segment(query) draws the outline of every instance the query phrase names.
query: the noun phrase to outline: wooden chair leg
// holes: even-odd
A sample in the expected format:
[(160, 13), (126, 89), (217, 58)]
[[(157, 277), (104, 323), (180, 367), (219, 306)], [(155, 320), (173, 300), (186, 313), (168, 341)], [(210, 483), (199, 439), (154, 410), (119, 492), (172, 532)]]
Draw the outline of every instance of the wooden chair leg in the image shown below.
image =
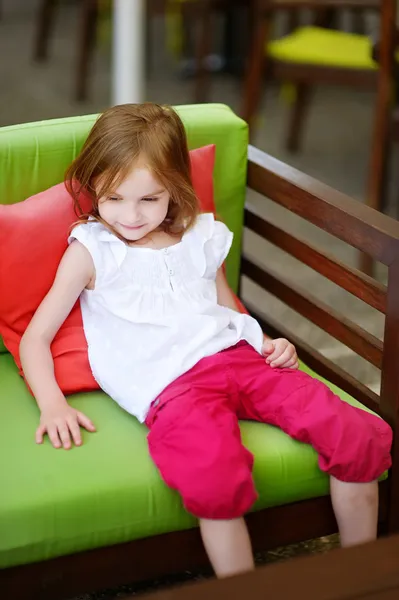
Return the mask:
[[(392, 122), (392, 111), (390, 111), (389, 117), (388, 132), (385, 141), (383, 163), (380, 208), (381, 212), (387, 213), (389, 209), (390, 199), (390, 186), (391, 166), (391, 162), (393, 147)], [(397, 219), (399, 215), (396, 213), (395, 218)]]
[[(396, 103), (395, 107), (393, 111), (392, 119), (391, 123), (392, 123), (390, 140), (391, 144), (392, 151), (394, 147), (397, 147), (399, 140), (399, 107), (397, 103), (398, 101), (398, 90), (396, 93)], [(395, 211), (394, 218), (399, 219), (399, 191), (398, 180), (397, 175), (394, 180), (398, 190), (395, 196)], [(397, 169), (392, 169), (392, 161), (390, 155), (390, 164), (389, 162), (390, 169), (394, 170), (395, 174), (396, 174)]]
[(262, 77), (267, 65), (267, 57), (265, 51), (271, 28), (271, 15), (259, 16), (256, 20), (255, 30), (253, 34), (253, 42), (249, 54), (244, 84), (242, 106), (240, 113), (243, 119), (249, 124), (250, 130), (253, 125), (254, 118), (258, 109), (261, 95), (262, 81)]
[[(389, 175), (389, 162), (391, 142), (389, 129), (390, 113), (390, 98), (389, 96), (384, 104), (380, 98), (380, 107), (377, 106), (377, 112), (373, 138), (367, 190), (366, 203), (373, 208), (379, 211), (383, 211), (387, 204), (387, 196), (389, 188), (387, 179)], [(360, 269), (369, 276), (373, 276), (374, 270), (374, 264), (370, 256), (361, 254), (360, 259)]]
[(287, 18), (287, 34), (289, 34), (299, 27), (300, 22), (300, 18), (299, 11), (292, 11), (288, 13)]
[[(388, 106), (387, 117), (387, 127), (385, 140), (382, 127), (386, 127), (380, 123), (378, 131), (375, 131), (373, 144), (381, 144), (381, 146), (376, 145), (372, 150), (371, 163), (368, 182), (368, 195), (366, 198), (366, 203), (380, 211), (385, 212), (388, 206), (389, 198), (389, 190), (390, 162), (392, 143), (392, 137), (389, 131), (389, 108)], [(359, 262), (359, 269), (369, 276), (374, 276), (375, 264), (373, 259), (368, 255), (361, 252)], [(373, 165), (373, 161), (376, 164), (375, 171)], [(399, 215), (395, 215), (397, 219)]]
[(316, 26), (331, 29), (334, 27), (336, 19), (337, 14), (335, 8), (326, 8), (319, 11), (315, 14), (314, 23)]
[[(391, 107), (393, 96), (393, 80), (394, 66), (395, 8), (396, 2), (392, 0), (386, 0), (386, 5), (383, 13), (381, 25), (380, 66), (378, 73), (377, 96), (375, 107), (373, 136), (372, 137), (371, 155), (367, 188), (366, 203), (371, 207), (377, 210), (381, 210), (385, 176), (387, 170), (389, 130)], [(370, 257), (361, 256), (361, 267), (365, 273), (372, 275), (373, 265)]]
[(351, 31), (358, 34), (362, 34), (364, 35), (366, 31), (366, 28), (365, 15), (357, 10), (352, 10), (351, 13)]
[(211, 75), (205, 64), (206, 58), (210, 52), (210, 43), (212, 39), (212, 9), (211, 2), (204, 1), (196, 4), (198, 31), (196, 32), (195, 51), (195, 65), (194, 103), (203, 103), (207, 101), (209, 97), (210, 85), (210, 79)]
[(300, 148), (302, 136), (310, 102), (312, 89), (308, 84), (300, 83), (296, 87), (296, 98), (290, 116), (288, 132), (286, 143), (286, 148), (289, 152), (294, 153), (298, 152)]
[(76, 78), (75, 97), (77, 101), (83, 101), (87, 99), (88, 81), (89, 70), (90, 62), (95, 43), (97, 25), (98, 9), (97, 0), (83, 0), (80, 37), (80, 42), (78, 46), (79, 50), (76, 69)]
[(35, 60), (40, 61), (47, 59), (48, 55), (48, 49), (50, 33), (54, 22), (54, 17), (57, 0), (41, 0), (37, 15), (36, 32), (33, 55)]

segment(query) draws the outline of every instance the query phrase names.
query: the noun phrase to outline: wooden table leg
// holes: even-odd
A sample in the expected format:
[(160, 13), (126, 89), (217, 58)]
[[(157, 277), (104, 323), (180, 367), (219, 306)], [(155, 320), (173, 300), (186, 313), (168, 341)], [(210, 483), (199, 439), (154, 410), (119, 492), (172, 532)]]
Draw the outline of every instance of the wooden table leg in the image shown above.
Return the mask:
[(42, 0), (38, 10), (34, 48), (34, 59), (38, 61), (47, 59), (48, 55), (48, 49), (50, 33), (54, 20), (54, 16), (57, 0)]

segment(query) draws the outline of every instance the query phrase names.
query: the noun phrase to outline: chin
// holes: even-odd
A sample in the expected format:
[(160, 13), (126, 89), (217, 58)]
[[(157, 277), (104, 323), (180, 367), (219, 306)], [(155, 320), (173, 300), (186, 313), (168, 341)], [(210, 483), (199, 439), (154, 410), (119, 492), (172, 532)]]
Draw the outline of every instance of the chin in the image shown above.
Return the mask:
[(145, 233), (141, 234), (134, 234), (130, 233), (126, 232), (128, 233), (122, 233), (123, 237), (130, 242), (137, 242), (144, 238), (146, 234)]
[(118, 227), (117, 230), (123, 237), (129, 240), (134, 241), (140, 240), (142, 238), (147, 234), (148, 230), (149, 229), (145, 226), (135, 230), (129, 230), (128, 228), (122, 227)]

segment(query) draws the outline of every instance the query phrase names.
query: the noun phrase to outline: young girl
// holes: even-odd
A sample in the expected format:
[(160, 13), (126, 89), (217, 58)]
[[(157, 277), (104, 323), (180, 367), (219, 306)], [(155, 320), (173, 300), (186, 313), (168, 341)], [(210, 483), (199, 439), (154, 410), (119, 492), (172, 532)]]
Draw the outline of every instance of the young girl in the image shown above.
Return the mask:
[(67, 186), (77, 205), (80, 191), (91, 194), (92, 209), (73, 229), (54, 282), (22, 338), (20, 352), (24, 372), (42, 413), (35, 440), (40, 444), (46, 432), (55, 448), (81, 444), (80, 425), (92, 432), (96, 429), (87, 416), (69, 406), (55, 380), (50, 345), (79, 296), (91, 368), (101, 388), (128, 412), (147, 424), (149, 452), (167, 485), (179, 492), (187, 510), (199, 518), (203, 541), (216, 574), (221, 577), (254, 568), (251, 547), (243, 516), (258, 498), (252, 477), (253, 456), (241, 444), (238, 419), (250, 419), (278, 426), (294, 438), (310, 444), (318, 451), (320, 468), (331, 476), (331, 495), (343, 546), (364, 542), (376, 537), (378, 506), (378, 478), (390, 465), (391, 429), (380, 418), (344, 403), (320, 382), (299, 371), (295, 347), (284, 339), (265, 339), (257, 321), (239, 312), (221, 269), (232, 242), (232, 233), (210, 214), (201, 214), (191, 181), (189, 156), (183, 123), (171, 108), (152, 104), (118, 106), (105, 111), (93, 127), (81, 152), (67, 172)]

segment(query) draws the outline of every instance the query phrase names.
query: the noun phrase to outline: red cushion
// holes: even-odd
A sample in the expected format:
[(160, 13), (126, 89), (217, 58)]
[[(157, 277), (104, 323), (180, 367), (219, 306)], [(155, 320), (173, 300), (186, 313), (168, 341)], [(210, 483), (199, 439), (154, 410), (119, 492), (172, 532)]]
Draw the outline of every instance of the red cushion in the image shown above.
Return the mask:
[[(51, 286), (59, 263), (67, 247), (67, 238), (71, 226), (76, 220), (71, 197), (62, 183), (16, 204), (4, 206), (0, 204), (0, 332), (6, 346), (13, 356), (20, 370), (19, 349), (20, 340), (35, 311)], [(89, 366), (86, 340), (84, 335), (79, 301), (75, 306), (55, 337), (51, 348), (54, 360), (55, 374), (59, 386), (65, 394), (98, 388)], [(215, 157), (215, 145), (209, 145), (190, 152), (193, 184), (204, 212), (215, 212), (212, 177)], [(82, 195), (81, 204), (83, 210), (90, 209), (90, 199)]]
[(249, 314), (248, 311), (244, 305), (241, 301), (236, 295), (235, 298), (235, 302), (237, 307), (240, 313)]

